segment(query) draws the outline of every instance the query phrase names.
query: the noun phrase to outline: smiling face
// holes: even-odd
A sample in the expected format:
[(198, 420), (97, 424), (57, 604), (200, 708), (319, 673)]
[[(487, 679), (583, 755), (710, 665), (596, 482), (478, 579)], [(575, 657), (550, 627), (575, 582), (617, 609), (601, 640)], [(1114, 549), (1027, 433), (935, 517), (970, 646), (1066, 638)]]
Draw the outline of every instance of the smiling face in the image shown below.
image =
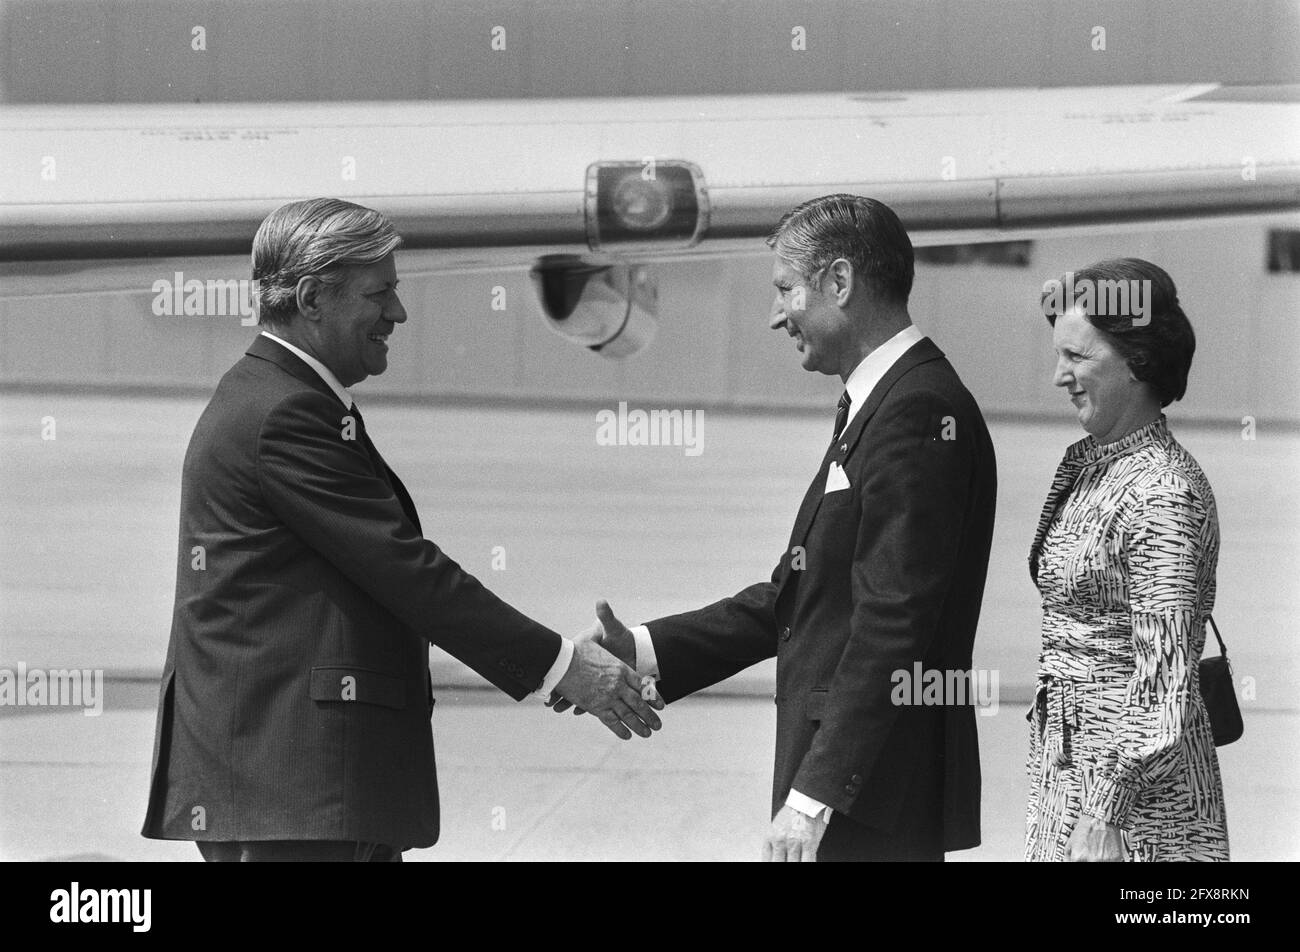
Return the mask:
[(1101, 443), (1112, 442), (1150, 421), (1160, 408), (1149, 387), (1136, 379), (1123, 356), (1105, 335), (1090, 323), (1078, 309), (1072, 308), (1056, 318), (1053, 330), (1053, 340), (1057, 361), (1053, 382), (1068, 392), (1080, 423), (1087, 432)]
[(825, 268), (806, 279), (788, 260), (777, 254), (773, 264), (773, 284), (776, 289), (769, 325), (772, 329), (784, 329), (793, 338), (804, 369), (829, 374), (845, 375), (843, 364), (850, 350), (851, 330), (848, 316), (829, 292), (834, 291), (831, 276)]
[(395, 325), (405, 322), (406, 314), (396, 292), (397, 283), (394, 255), (390, 253), (377, 263), (352, 267), (345, 282), (330, 289), (324, 289), (316, 296), (319, 318), (314, 325), (314, 354), (333, 372), (343, 386), (349, 387), (372, 375), (382, 374), (387, 368), (388, 338)]

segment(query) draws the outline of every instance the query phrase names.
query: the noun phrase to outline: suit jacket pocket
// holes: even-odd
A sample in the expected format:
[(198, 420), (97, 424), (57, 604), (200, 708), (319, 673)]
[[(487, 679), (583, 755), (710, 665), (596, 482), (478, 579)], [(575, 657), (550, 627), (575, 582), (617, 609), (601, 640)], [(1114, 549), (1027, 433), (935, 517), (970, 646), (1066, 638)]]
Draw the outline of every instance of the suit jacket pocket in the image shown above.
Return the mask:
[(310, 674), (310, 698), (315, 701), (370, 704), (403, 710), (406, 706), (406, 687), (403, 679), (369, 669), (350, 666), (318, 666), (312, 668)]
[(845, 486), (845, 488), (823, 494), (820, 512), (829, 509), (838, 509), (852, 502), (853, 492), (851, 488)]
[(828, 688), (817, 688), (810, 691), (806, 703), (806, 718), (812, 721), (821, 721), (824, 716), (826, 702), (828, 695)]

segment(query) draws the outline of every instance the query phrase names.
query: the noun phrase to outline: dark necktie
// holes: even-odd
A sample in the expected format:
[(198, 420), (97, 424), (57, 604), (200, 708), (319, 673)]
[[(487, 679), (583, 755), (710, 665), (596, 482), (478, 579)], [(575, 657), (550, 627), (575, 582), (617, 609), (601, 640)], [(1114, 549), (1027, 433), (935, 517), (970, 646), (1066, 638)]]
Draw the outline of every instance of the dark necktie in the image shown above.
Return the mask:
[(354, 402), (347, 412), (355, 418), (357, 425), (357, 430), (360, 436), (363, 447), (375, 463), (381, 477), (386, 479), (386, 466), (368, 435), (362, 415), (358, 406)]
[(354, 403), (348, 412), (355, 418), (363, 447), (371, 458), (375, 465), (376, 472), (393, 491), (403, 509), (419, 531), (422, 528), (411, 497), (402, 482), (385, 462), (369, 436), (363, 417), (358, 407)]
[(848, 420), (851, 401), (846, 389), (841, 396), (837, 405), (837, 412), (835, 422), (835, 426), (832, 439), (836, 439), (842, 432)]

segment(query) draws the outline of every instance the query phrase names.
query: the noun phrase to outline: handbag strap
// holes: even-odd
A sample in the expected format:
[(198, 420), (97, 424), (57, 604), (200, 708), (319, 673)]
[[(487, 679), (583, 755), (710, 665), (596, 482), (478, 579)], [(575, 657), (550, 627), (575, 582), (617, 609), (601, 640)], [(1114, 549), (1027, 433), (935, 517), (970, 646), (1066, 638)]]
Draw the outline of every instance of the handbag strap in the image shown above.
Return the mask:
[(1227, 656), (1226, 647), (1212, 616), (1213, 615), (1207, 615), (1207, 619), (1215, 636), (1220, 648), (1221, 655), (1225, 657)]

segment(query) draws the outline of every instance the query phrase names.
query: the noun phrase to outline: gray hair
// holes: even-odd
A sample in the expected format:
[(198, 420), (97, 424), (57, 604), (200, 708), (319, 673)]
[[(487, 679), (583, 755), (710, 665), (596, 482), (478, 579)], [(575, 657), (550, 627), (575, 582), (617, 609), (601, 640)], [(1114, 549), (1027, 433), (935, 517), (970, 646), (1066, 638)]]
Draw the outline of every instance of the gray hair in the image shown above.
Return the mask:
[(298, 282), (305, 276), (315, 276), (329, 289), (334, 290), (346, 279), (348, 267), (379, 262), (399, 247), (402, 240), (389, 220), (379, 212), (350, 202), (331, 198), (317, 198), (285, 204), (273, 211), (261, 224), (254, 238), (252, 256), (253, 279), (257, 281), (258, 323), (272, 328), (288, 323), (297, 312), (296, 293)]
[(823, 196), (798, 205), (784, 215), (766, 244), (787, 260), (806, 279), (840, 257), (853, 264), (854, 271), (884, 299), (905, 305), (910, 294), (914, 275), (914, 256), (910, 239), (896, 214), (885, 204), (870, 198), (843, 193)]

